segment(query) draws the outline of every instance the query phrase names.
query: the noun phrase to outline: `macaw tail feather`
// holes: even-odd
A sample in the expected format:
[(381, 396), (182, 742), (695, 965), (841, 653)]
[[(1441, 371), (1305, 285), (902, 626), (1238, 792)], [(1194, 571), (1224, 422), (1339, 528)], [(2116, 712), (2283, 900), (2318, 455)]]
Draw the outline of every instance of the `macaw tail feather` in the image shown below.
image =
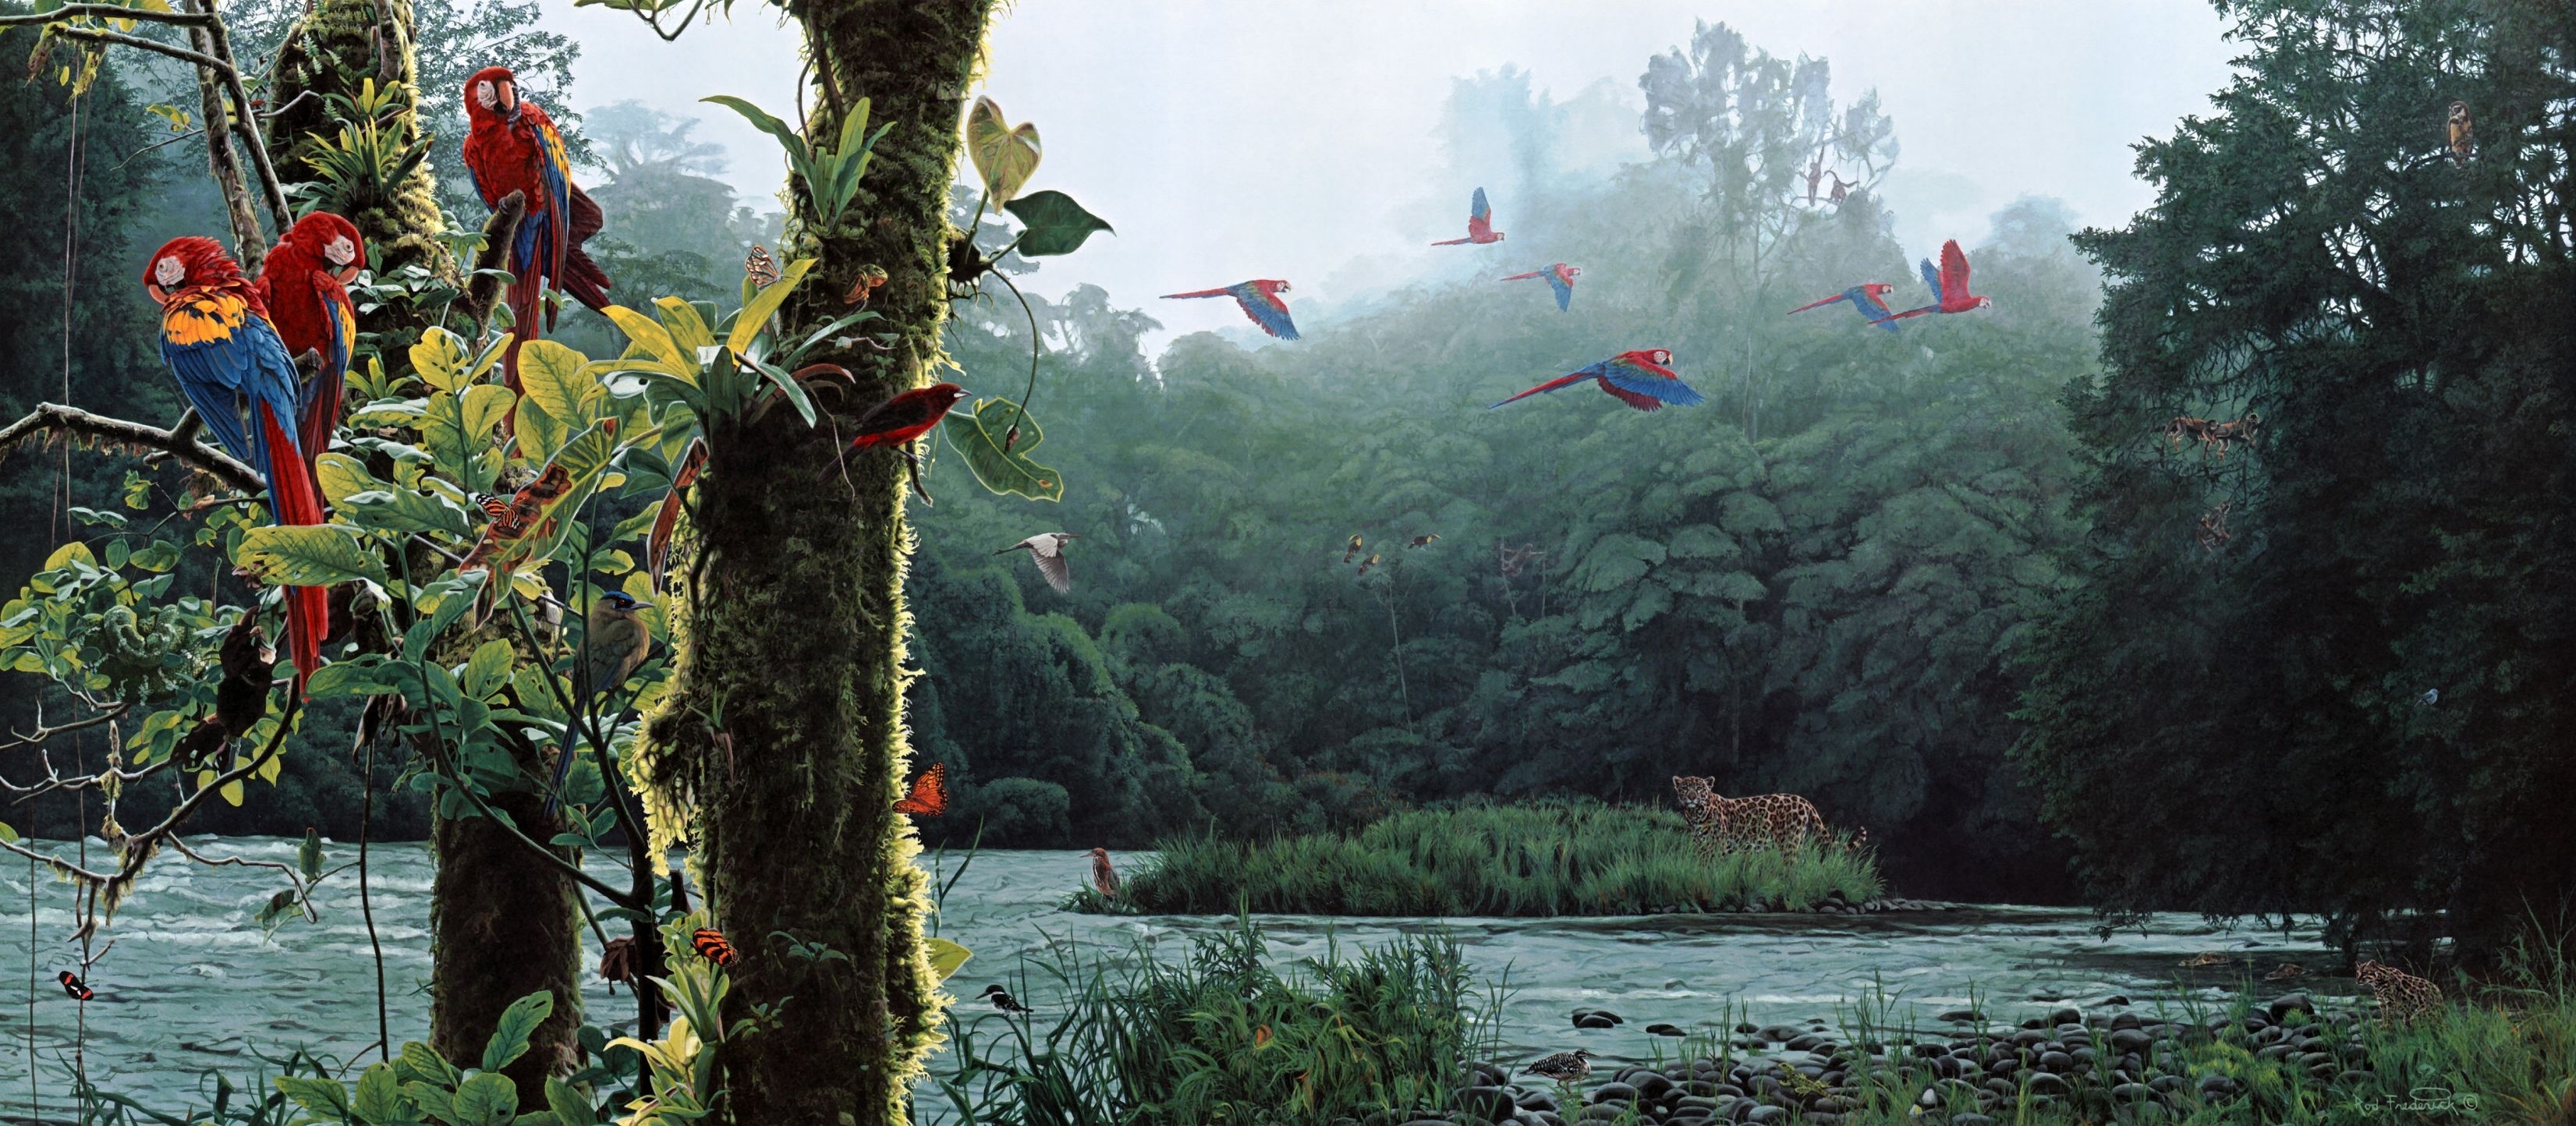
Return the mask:
[[(314, 526), (324, 523), (321, 496), (291, 437), (269, 406), (256, 406), (268, 456), (268, 480), (275, 523), (285, 526)], [(328, 587), (286, 587), (283, 592), (286, 613), (288, 650), (295, 667), (294, 685), (299, 697), (314, 670), (319, 667), (321, 638), (328, 626)]]
[(585, 241), (604, 227), (604, 216), (601, 208), (576, 185), (569, 190), (569, 226), (564, 268), (556, 284), (572, 297), (595, 311), (603, 310), (610, 304), (607, 293), (612, 286), (609, 278), (584, 249)]
[(298, 447), (302, 452), (308, 476), (314, 475), (319, 454), (325, 450), (341, 419), (345, 394), (345, 374), (329, 370), (325, 370), (314, 376), (309, 386), (310, 400), (298, 422)]

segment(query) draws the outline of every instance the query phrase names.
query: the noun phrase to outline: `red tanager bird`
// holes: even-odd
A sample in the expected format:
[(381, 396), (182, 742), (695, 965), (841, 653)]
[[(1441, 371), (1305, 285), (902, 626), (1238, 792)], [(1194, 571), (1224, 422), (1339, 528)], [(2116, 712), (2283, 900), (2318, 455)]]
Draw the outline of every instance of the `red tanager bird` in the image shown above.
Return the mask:
[(857, 434), (816, 480), (827, 480), (850, 451), (872, 447), (890, 447), (911, 456), (903, 447), (935, 427), (956, 404), (970, 397), (970, 393), (957, 384), (943, 382), (900, 393), (872, 407), (859, 418), (856, 424)]
[(302, 384), (298, 399), (298, 440), (309, 472), (341, 421), (346, 376), (357, 333), (355, 311), (345, 287), (367, 263), (363, 236), (347, 218), (328, 212), (314, 212), (297, 221), (279, 240), (264, 262), (256, 286), (289, 356), (298, 358), (310, 350), (320, 358), (320, 369)]
[(1864, 319), (1890, 332), (1899, 331), (1893, 321), (1884, 296), (1895, 287), (1884, 283), (1866, 283), (1849, 288), (1841, 293), (1817, 300), (1789, 311), (1791, 315), (1838, 301), (1847, 302)]
[(1576, 277), (1582, 272), (1580, 268), (1559, 262), (1540, 270), (1508, 276), (1497, 280), (1506, 281), (1545, 277), (1554, 292), (1555, 299), (1561, 311), (1569, 310)]
[(1293, 341), (1301, 339), (1282, 296), (1293, 287), (1288, 281), (1276, 279), (1256, 279), (1226, 287), (1165, 295), (1163, 299), (1186, 299), (1228, 297), (1233, 298), (1246, 316), (1274, 337)]
[(1970, 266), (1956, 240), (1947, 240), (1943, 247), (1940, 267), (1936, 270), (1928, 259), (1922, 262), (1921, 270), (1927, 284), (1933, 288), (1937, 299), (1935, 304), (1900, 312), (1872, 322), (1881, 323), (1933, 313), (1958, 314), (1992, 306), (1993, 299), (1970, 293)]
[(1492, 229), (1492, 211), (1483, 188), (1479, 186), (1473, 193), (1470, 215), (1467, 222), (1468, 234), (1465, 238), (1434, 242), (1430, 245), (1490, 244), (1505, 240), (1506, 235)]
[[(207, 429), (228, 452), (260, 471), (269, 489), (273, 523), (289, 526), (321, 525), (324, 520), (322, 500), (297, 439), (298, 372), (270, 319), (259, 292), (214, 239), (186, 235), (164, 244), (149, 260), (143, 278), (147, 294), (162, 306), (161, 355)], [(298, 693), (319, 663), (320, 639), (328, 623), (328, 587), (283, 587), (288, 641)]]
[(1067, 542), (1081, 537), (1074, 533), (1052, 532), (1035, 535), (994, 553), (998, 555), (1020, 550), (1026, 550), (1048, 584), (1059, 593), (1069, 593), (1071, 585), (1068, 564), (1061, 551)]
[(1105, 897), (1116, 898), (1120, 895), (1119, 878), (1105, 849), (1096, 847), (1089, 852), (1092, 858), (1091, 880), (1096, 890)]
[[(585, 615), (582, 662), (576, 666), (576, 699), (586, 702), (598, 694), (613, 693), (645, 658), (651, 647), (650, 628), (636, 613), (645, 604), (619, 590), (600, 595)], [(563, 785), (575, 756), (576, 743), (568, 742), (558, 756), (544, 811), (551, 815), (560, 803)]]
[[(513, 341), (504, 366), (511, 388), (517, 390), (516, 359), (519, 344), (539, 336), (543, 289), (551, 284), (596, 311), (607, 308), (610, 280), (584, 250), (582, 244), (604, 226), (603, 212), (570, 178), (569, 156), (559, 131), (545, 110), (522, 97), (511, 69), (495, 66), (476, 71), (462, 92), (470, 126), (460, 154), (475, 187), (487, 206), (496, 206), (512, 192), (523, 193), (527, 211), (514, 236), (508, 266), (514, 279), (507, 295), (514, 318)], [(554, 314), (547, 310), (544, 327), (551, 328)]]
[(1668, 403), (1685, 406), (1701, 404), (1705, 399), (1664, 365), (1671, 363), (1671, 353), (1662, 349), (1631, 350), (1519, 393), (1489, 406), (1489, 410), (1535, 395), (1552, 392), (1590, 380), (1597, 382), (1600, 388), (1638, 411), (1653, 411)]

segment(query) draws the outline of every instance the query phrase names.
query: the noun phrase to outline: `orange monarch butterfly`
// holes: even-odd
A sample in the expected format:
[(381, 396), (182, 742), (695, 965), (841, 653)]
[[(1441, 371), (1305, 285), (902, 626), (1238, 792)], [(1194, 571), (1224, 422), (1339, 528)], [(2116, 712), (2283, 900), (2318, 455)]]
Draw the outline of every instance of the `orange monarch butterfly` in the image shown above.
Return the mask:
[(948, 805), (948, 796), (945, 786), (945, 764), (934, 764), (912, 784), (909, 795), (895, 803), (895, 812), (914, 815), (935, 817), (944, 814)]
[(719, 930), (712, 928), (702, 928), (693, 932), (691, 946), (699, 955), (720, 966), (730, 966), (738, 959), (735, 950)]
[(94, 992), (85, 985), (79, 975), (71, 971), (61, 971), (57, 977), (68, 996), (81, 1001), (93, 1000)]

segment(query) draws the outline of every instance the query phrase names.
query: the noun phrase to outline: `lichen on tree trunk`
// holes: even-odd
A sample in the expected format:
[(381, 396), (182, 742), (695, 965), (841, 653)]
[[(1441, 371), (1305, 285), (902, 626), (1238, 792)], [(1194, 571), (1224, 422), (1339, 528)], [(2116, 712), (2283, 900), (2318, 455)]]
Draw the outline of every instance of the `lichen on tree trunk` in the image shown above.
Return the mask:
[[(689, 602), (680, 691), (653, 715), (649, 732), (668, 784), (696, 795), (695, 842), (716, 920), (746, 953), (734, 967), (730, 1011), (781, 1004), (779, 1025), (728, 1040), (720, 1053), (728, 1114), (735, 1123), (902, 1123), (907, 1086), (938, 1039), (937, 983), (922, 952), (922, 924), (930, 906), (913, 835), (891, 810), (906, 771), (902, 576), (912, 536), (903, 519), (905, 469), (889, 451), (863, 451), (822, 489), (814, 478), (833, 457), (832, 426), (807, 429), (792, 411), (774, 410), (749, 428), (718, 426), (693, 514), (707, 587)], [(836, 229), (822, 231), (801, 183), (792, 184), (792, 254), (822, 263), (785, 312), (789, 326), (817, 325), (848, 311), (839, 298), (866, 266), (882, 266), (890, 279), (869, 306), (884, 317), (866, 328), (895, 334), (891, 353), (859, 349), (822, 357), (852, 370), (857, 391), (822, 403), (843, 421), (890, 394), (928, 382), (939, 364), (946, 289), (947, 200), (959, 157), (963, 103), (981, 59), (991, 0), (810, 0), (795, 6), (826, 93), (806, 124), (809, 138), (837, 139), (842, 99), (871, 98), (873, 123), (890, 124), (855, 202)], [(793, 961), (770, 935), (780, 932), (845, 953), (851, 960)], [(705, 722), (721, 715), (733, 754), (718, 753)]]

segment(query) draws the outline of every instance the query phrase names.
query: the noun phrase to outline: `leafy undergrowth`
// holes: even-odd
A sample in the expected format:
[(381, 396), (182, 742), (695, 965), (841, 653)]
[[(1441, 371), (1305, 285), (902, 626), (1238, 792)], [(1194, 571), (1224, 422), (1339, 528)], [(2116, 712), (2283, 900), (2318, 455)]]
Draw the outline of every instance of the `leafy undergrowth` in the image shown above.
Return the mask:
[(1515, 805), (1479, 804), (1401, 812), (1348, 834), (1318, 834), (1259, 841), (1186, 838), (1158, 843), (1158, 857), (1130, 876), (1115, 901), (1086, 889), (1065, 902), (1070, 911), (1170, 914), (1276, 913), (1366, 916), (1609, 916), (1672, 912), (1797, 911), (1864, 904), (1885, 890), (1869, 851), (1835, 843), (1786, 851), (1759, 850), (1712, 858), (1701, 856), (1673, 811), (1562, 801)]

